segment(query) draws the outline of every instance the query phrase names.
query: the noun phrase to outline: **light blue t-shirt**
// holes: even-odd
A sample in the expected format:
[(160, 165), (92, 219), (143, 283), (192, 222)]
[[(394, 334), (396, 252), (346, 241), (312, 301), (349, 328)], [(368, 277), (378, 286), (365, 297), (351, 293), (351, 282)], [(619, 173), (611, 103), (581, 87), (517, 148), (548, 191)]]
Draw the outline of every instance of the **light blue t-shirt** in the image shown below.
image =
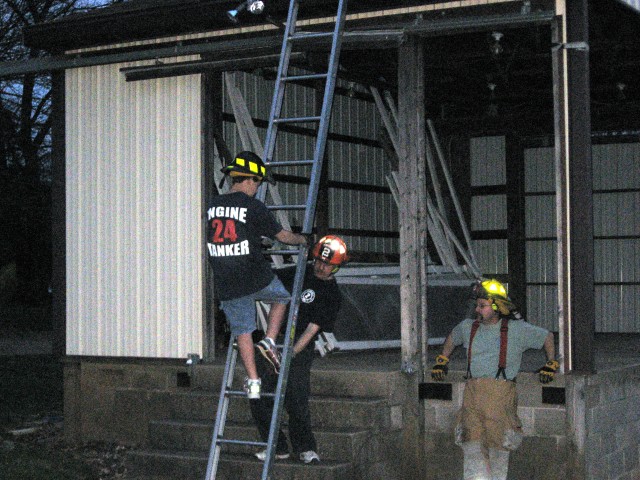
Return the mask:
[[(523, 352), (529, 349), (541, 349), (548, 334), (548, 330), (531, 324), (523, 320), (508, 320), (507, 362), (505, 371), (507, 379), (513, 380), (519, 371)], [(472, 347), (471, 370), (471, 376), (475, 378), (495, 378), (498, 369), (500, 348), (500, 333), (501, 321), (493, 325), (486, 325), (480, 324), (473, 341)], [(471, 327), (474, 321), (473, 319), (465, 319), (452, 330), (452, 339), (455, 346), (462, 345), (468, 350)]]

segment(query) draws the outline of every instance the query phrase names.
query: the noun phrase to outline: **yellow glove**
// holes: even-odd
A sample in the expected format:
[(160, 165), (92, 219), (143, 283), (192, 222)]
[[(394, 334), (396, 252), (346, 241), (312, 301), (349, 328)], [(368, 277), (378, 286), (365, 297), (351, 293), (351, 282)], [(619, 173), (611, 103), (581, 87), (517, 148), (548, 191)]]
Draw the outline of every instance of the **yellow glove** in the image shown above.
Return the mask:
[(543, 367), (538, 370), (539, 377), (539, 381), (544, 384), (550, 383), (554, 378), (554, 376), (559, 367), (559, 363), (554, 360), (549, 360)]
[(431, 374), (432, 379), (438, 381), (443, 381), (448, 373), (448, 366), (449, 360), (446, 356), (442, 355), (438, 355), (436, 358), (436, 364), (432, 367)]

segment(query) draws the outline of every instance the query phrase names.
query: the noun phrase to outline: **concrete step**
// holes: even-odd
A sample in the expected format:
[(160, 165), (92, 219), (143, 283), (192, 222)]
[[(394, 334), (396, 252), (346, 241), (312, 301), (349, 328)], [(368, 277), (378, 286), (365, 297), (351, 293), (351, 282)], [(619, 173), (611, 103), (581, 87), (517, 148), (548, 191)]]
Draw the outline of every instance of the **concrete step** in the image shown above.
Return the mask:
[[(127, 459), (127, 468), (129, 477), (136, 480), (201, 480), (205, 477), (208, 457), (208, 453), (200, 452), (183, 452), (172, 450), (149, 450), (130, 450)], [(322, 461), (320, 464), (306, 465), (296, 460), (290, 459), (276, 461), (270, 477), (274, 480), (355, 480), (352, 468), (347, 462)], [(261, 478), (263, 463), (251, 455), (241, 455), (222, 453), (216, 480), (253, 480)]]
[[(344, 368), (319, 368), (314, 366), (311, 373), (311, 395), (328, 396), (344, 396), (384, 398), (393, 399), (402, 389), (398, 387), (398, 382), (402, 381), (401, 373), (397, 371), (367, 371)], [(208, 391), (219, 391), (224, 370), (224, 365), (210, 364), (201, 364), (194, 367), (192, 379), (192, 388)], [(234, 385), (242, 385), (245, 374), (243, 367), (238, 366), (234, 373)]]
[[(312, 396), (310, 400), (310, 409), (314, 427), (342, 428), (347, 426), (351, 428), (384, 429), (392, 428), (391, 419), (391, 408), (386, 399), (378, 398), (364, 398), (328, 397)], [(169, 413), (168, 417), (172, 419), (215, 420), (219, 395), (209, 392), (188, 390), (190, 391), (176, 391), (167, 393), (169, 405), (168, 409)], [(247, 398), (232, 398), (229, 405), (227, 421), (238, 423), (253, 423)]]
[[(322, 459), (358, 463), (367, 459), (377, 458), (379, 454), (379, 437), (368, 430), (362, 429), (343, 428), (341, 429), (315, 429), (314, 433), (318, 444), (318, 453)], [(159, 449), (201, 452), (208, 452), (211, 445), (214, 422), (204, 421), (178, 420), (165, 420), (163, 421), (152, 421), (149, 426), (150, 448)], [(225, 438), (232, 439), (254, 441), (260, 440), (256, 427), (252, 424), (228, 424), (225, 428)], [(225, 448), (234, 453), (242, 453), (250, 455), (261, 449), (252, 446), (230, 445)], [(286, 424), (284, 428), (286, 433)]]

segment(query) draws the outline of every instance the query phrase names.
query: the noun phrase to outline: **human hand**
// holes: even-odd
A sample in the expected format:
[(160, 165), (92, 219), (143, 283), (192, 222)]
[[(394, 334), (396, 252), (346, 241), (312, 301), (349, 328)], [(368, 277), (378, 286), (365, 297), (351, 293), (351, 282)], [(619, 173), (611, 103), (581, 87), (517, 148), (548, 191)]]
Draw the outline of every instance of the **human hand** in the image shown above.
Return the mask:
[(539, 381), (544, 384), (552, 382), (555, 374), (559, 367), (559, 363), (555, 360), (549, 360), (543, 367), (538, 370), (539, 377)]
[(442, 355), (438, 355), (436, 358), (436, 364), (432, 367), (431, 374), (432, 379), (438, 381), (443, 381), (448, 373), (448, 366), (449, 360), (446, 356)]

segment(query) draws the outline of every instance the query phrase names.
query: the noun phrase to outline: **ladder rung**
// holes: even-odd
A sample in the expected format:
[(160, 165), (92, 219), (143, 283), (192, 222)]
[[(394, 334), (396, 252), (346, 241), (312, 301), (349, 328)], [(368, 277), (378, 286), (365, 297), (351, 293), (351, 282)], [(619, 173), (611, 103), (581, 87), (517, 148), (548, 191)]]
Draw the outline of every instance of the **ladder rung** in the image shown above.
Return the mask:
[(243, 440), (231, 439), (218, 438), (216, 442), (218, 444), (223, 444), (244, 445), (261, 447), (265, 447), (268, 445), (267, 442), (255, 441), (248, 441)]
[(290, 160), (292, 161), (287, 161), (267, 162), (265, 165), (270, 168), (275, 167), (298, 166), (305, 166), (314, 164), (314, 160)]
[(299, 254), (304, 249), (285, 249), (275, 250), (268, 249), (263, 252), (264, 254), (271, 255), (286, 255)]
[(315, 38), (321, 38), (332, 37), (334, 33), (332, 32), (296, 32), (295, 34), (288, 37), (288, 40), (301, 40)]
[(273, 119), (273, 123), (279, 124), (284, 123), (292, 123), (313, 122), (317, 122), (321, 120), (321, 116), (310, 116), (306, 117), (301, 117), (281, 118)]
[[(225, 395), (229, 397), (246, 397), (247, 393), (243, 390), (225, 390)], [(263, 397), (275, 397), (275, 394), (271, 392), (264, 392), (260, 394)]]
[(325, 73), (320, 73), (316, 74), (311, 74), (301, 75), (289, 76), (281, 78), (281, 81), (300, 81), (305, 80), (318, 79), (327, 78), (329, 74)]
[(270, 210), (304, 210), (308, 207), (307, 206), (303, 204), (299, 205), (272, 205), (266, 206)]

